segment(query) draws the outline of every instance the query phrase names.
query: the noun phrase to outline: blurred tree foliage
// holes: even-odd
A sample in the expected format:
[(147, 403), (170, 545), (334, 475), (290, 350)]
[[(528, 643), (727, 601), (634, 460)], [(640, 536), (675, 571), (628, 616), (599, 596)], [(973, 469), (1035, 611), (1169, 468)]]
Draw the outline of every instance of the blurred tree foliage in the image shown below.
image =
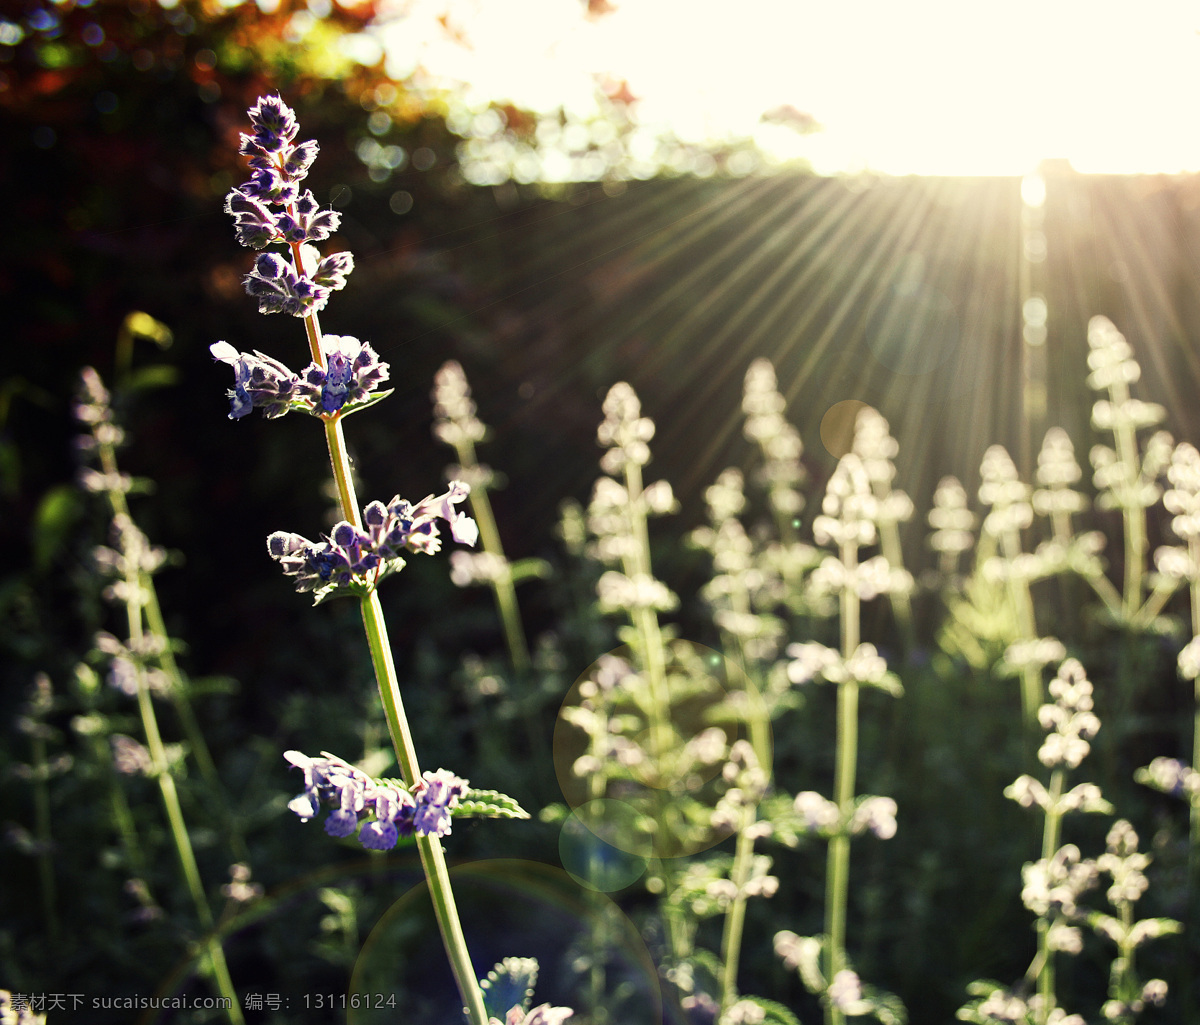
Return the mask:
[[(380, 14), (380, 4), (182, 2), (175, 4), (98, 0), (92, 3), (34, 3), (0, 19), (0, 119), (6, 143), (0, 158), (0, 181), (12, 198), (0, 269), (8, 348), (22, 357), (8, 364), (0, 393), (0, 489), (10, 507), (0, 528), (14, 558), (0, 590), (4, 645), (23, 657), (8, 670), (25, 679), (31, 662), (55, 671), (72, 646), (60, 589), (84, 566), (93, 535), (78, 536), (82, 512), (72, 489), (70, 401), (81, 365), (94, 364), (126, 395), (143, 392), (134, 409), (121, 411), (138, 442), (129, 469), (155, 481), (159, 494), (145, 527), (191, 560), (193, 600), (243, 600), (224, 586), (231, 559), (258, 564), (261, 532), (280, 525), (276, 508), (319, 524), (320, 448), (301, 422), (269, 434), (223, 421), (225, 377), (207, 355), (209, 342), (227, 337), (241, 348), (263, 347), (296, 362), (304, 346), (298, 323), (259, 318), (239, 283), (250, 256), (236, 245), (221, 204), (226, 191), (246, 176), (237, 146), (247, 107), (261, 94), (280, 91), (297, 110), (305, 136), (321, 142), (317, 198), (343, 210), (343, 234), (333, 242), (358, 256), (360, 271), (345, 302), (327, 313), (327, 330), (363, 334), (383, 349), (402, 337), (424, 337), (418, 353), (406, 352), (391, 427), (412, 414), (424, 449), (429, 451), (427, 388), (453, 334), (468, 328), (469, 288), (455, 263), (433, 255), (425, 239), (496, 214), (489, 196), (465, 188), (455, 169), (455, 143), (434, 101), (387, 79), (379, 45), (364, 32)], [(129, 311), (144, 310), (171, 328), (175, 344), (168, 352), (139, 341), (114, 367), (114, 342)], [(226, 538), (195, 515), (201, 494), (249, 522), (237, 538)], [(379, 486), (430, 490), (439, 483), (441, 454), (403, 480)], [(288, 453), (300, 433), (314, 447), (311, 472), (298, 472)], [(247, 490), (244, 459), (265, 467)], [(395, 448), (396, 437), (364, 443)], [(213, 562), (202, 554), (220, 550), (227, 554)]]

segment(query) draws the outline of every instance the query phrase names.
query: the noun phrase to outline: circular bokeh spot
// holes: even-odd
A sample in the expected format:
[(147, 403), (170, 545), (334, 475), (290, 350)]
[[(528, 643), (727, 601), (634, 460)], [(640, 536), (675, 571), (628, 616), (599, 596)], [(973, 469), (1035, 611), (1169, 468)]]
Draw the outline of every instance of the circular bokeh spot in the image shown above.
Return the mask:
[[(652, 845), (649, 837), (639, 829), (638, 813), (632, 806), (613, 799), (602, 798), (587, 802), (571, 812), (563, 823), (559, 841), (560, 859), (564, 868), (581, 886), (604, 892), (613, 892), (627, 887), (645, 873)], [(629, 849), (640, 845), (645, 849), (641, 854)]]
[(846, 399), (833, 404), (822, 417), (819, 429), (819, 433), (822, 444), (835, 460), (839, 460), (852, 450), (856, 427), (857, 417), (862, 410), (870, 407), (868, 403), (855, 399)]
[[(771, 763), (771, 728), (761, 697), (737, 664), (711, 648), (682, 639), (667, 643), (662, 664), (654, 674), (641, 668), (637, 655), (626, 645), (600, 657), (577, 680), (565, 698), (555, 727), (553, 750), (555, 769), (566, 802), (575, 813), (605, 798), (617, 804), (602, 803), (576, 820), (586, 826), (590, 818), (599, 823), (598, 841), (638, 858), (688, 856), (715, 845), (730, 835), (731, 825), (716, 810), (729, 785), (722, 772), (736, 743), (750, 740), (757, 764), (769, 774)], [(566, 851), (574, 856), (574, 833), (566, 841)]]
[[(539, 962), (532, 1003), (574, 1008), (576, 1020), (592, 1020), (594, 1011), (607, 1010), (609, 1020), (628, 1025), (662, 1025), (662, 997), (655, 966), (635, 925), (605, 894), (583, 888), (563, 871), (544, 864), (519, 860), (495, 860), (470, 863), (450, 869), (455, 900), (475, 969), (481, 980), (505, 958), (534, 958)], [(346, 1025), (441, 1025), (462, 1021), (461, 1001), (440, 937), (426, 883), (419, 883), (394, 902), (371, 931), (354, 966), (346, 999)], [(508, 1008), (489, 1008), (502, 1022)], [(493, 993), (503, 993), (502, 979), (491, 988)], [(509, 1004), (512, 995), (496, 1001)]]

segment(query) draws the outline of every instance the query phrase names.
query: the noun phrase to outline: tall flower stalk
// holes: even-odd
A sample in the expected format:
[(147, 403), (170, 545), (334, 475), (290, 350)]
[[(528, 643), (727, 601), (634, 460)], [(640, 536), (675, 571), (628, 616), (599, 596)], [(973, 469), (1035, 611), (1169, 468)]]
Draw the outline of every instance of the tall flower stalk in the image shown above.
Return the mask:
[(1057, 1005), (1055, 957), (1058, 952), (1078, 952), (1078, 934), (1073, 925), (1078, 897), (1095, 881), (1095, 864), (1082, 859), (1075, 845), (1061, 845), (1061, 819), (1071, 811), (1108, 813), (1112, 810), (1095, 784), (1082, 783), (1066, 791), (1067, 772), (1078, 767), (1090, 750), (1090, 742), (1101, 726), (1093, 711), (1092, 686), (1078, 660), (1066, 659), (1048, 688), (1053, 702), (1039, 706), (1038, 721), (1047, 734), (1038, 752), (1038, 760), (1051, 771), (1048, 786), (1029, 775), (1021, 775), (1003, 793), (1024, 807), (1039, 807), (1044, 814), (1041, 859), (1024, 866), (1022, 900), (1037, 916), (1038, 949), (1026, 978), (1037, 983), (1037, 1003), (1030, 1009), (1037, 1025), (1047, 1025)]
[[(360, 811), (376, 816), (362, 828), (361, 838), (366, 846), (387, 848), (405, 831), (414, 833), (438, 925), (462, 1001), (472, 1025), (487, 1025), (488, 1013), (466, 945), (439, 837), (449, 830), (449, 810), (466, 793), (464, 781), (446, 783), (422, 773), (407, 719), (376, 586), (384, 577), (404, 567), (402, 552), (435, 552), (441, 547), (435, 520), (443, 519), (459, 542), (474, 543), (477, 533), (474, 521), (454, 509), (470, 489), (455, 482), (447, 493), (414, 505), (397, 496), (389, 503), (373, 502), (360, 512), (343, 430), (343, 417), (385, 396), (375, 390), (389, 372), (370, 346), (356, 339), (322, 334), (318, 316), (333, 290), (343, 287), (354, 262), (348, 252), (322, 257), (310, 243), (327, 239), (339, 225), (338, 213), (319, 209), (310, 191), (299, 189), (317, 153), (316, 142), (294, 143), (298, 128), (294, 114), (278, 97), (266, 97), (248, 111), (254, 132), (242, 135), (241, 150), (254, 170), (250, 181), (230, 193), (225, 202), (242, 244), (261, 250), (271, 243), (285, 243), (291, 260), (274, 253), (260, 253), (245, 280), (246, 292), (258, 299), (261, 313), (284, 312), (303, 319), (311, 363), (300, 375), (261, 353), (240, 353), (224, 342), (213, 345), (213, 357), (234, 367), (235, 387), (230, 392), (232, 419), (259, 407), (269, 419), (297, 409), (321, 418), (342, 519), (323, 542), (314, 543), (299, 535), (279, 531), (269, 539), (268, 550), (301, 591), (313, 591), (318, 601), (339, 594), (353, 595), (359, 603), (375, 676), (402, 779), (400, 787), (382, 786), (369, 808), (365, 801), (366, 784), (356, 776), (293, 752), (290, 759), (306, 771), (304, 806), (292, 808), (310, 818), (323, 798), (336, 794), (342, 806), (326, 823), (327, 832), (343, 836), (356, 827)], [(419, 816), (431, 791), (445, 800), (434, 804), (446, 814)]]
[[(641, 404), (632, 386), (622, 381), (611, 387), (603, 403), (604, 419), (598, 428), (597, 440), (606, 450), (599, 464), (606, 475), (597, 480), (587, 512), (588, 529), (595, 539), (590, 550), (597, 560), (618, 567), (607, 570), (596, 583), (600, 611), (627, 615), (632, 630), (627, 635), (637, 657), (639, 690), (648, 728), (643, 746), (648, 780), (660, 800), (666, 797), (663, 780), (671, 781), (669, 765), (678, 752), (671, 720), (671, 698), (668, 688), (668, 653), (658, 614), (675, 608), (679, 599), (652, 574), (647, 516), (664, 514), (676, 508), (673, 493), (666, 480), (644, 486), (642, 469), (650, 460), (649, 442), (654, 433), (654, 422), (641, 414)], [(667, 935), (673, 958), (683, 958), (690, 945), (678, 910), (668, 905), (665, 911)], [(671, 824), (679, 810), (666, 801), (656, 817), (659, 832), (653, 839), (658, 852), (673, 844)], [(669, 892), (671, 871), (668, 858), (660, 857), (657, 864)]]
[[(110, 681), (136, 700), (145, 741), (145, 770), (158, 785), (183, 877), (200, 925), (209, 934), (203, 945), (216, 986), (224, 999), (230, 1022), (241, 1025), (241, 1007), (231, 979), (190, 838), (151, 694), (151, 664), (171, 645), (161, 625), (161, 613), (153, 617), (146, 615), (153, 591), (149, 574), (162, 563), (162, 552), (153, 548), (129, 515), (125, 495), (131, 480), (118, 469), (115, 452), (122, 433), (112, 419), (108, 393), (96, 372), (89, 367), (83, 373), (81, 401), (76, 405), (76, 417), (91, 430), (86, 448), (98, 456), (101, 470), (87, 469), (80, 475), (87, 490), (107, 495), (112, 512), (112, 547), (98, 550), (98, 563), (116, 578), (108, 593), (125, 609), (126, 643), (104, 633), (97, 638), (97, 646), (111, 658)], [(161, 668), (153, 670), (164, 682), (164, 689), (175, 696), (177, 707), (190, 708), (184, 701), (178, 673), (173, 660), (167, 665), (175, 672), (170, 675)], [(199, 735), (191, 716), (185, 719)]]
[[(97, 464), (84, 470), (80, 478), (87, 489), (104, 494), (114, 521), (130, 519), (130, 512), (126, 496), (127, 480), (119, 470), (116, 453), (125, 434), (113, 418), (110, 395), (96, 371), (89, 367), (82, 372), (80, 399), (75, 408), (76, 417), (90, 432), (79, 437), (78, 444)], [(155, 639), (153, 658), (156, 668), (165, 678), (164, 689), (185, 732), (190, 752), (210, 790), (219, 794), (224, 792), (204, 735), (197, 722), (183, 674), (175, 658), (174, 647), (169, 640), (152, 572), (158, 564), (138, 567), (137, 580), (147, 632)], [(160, 334), (167, 330), (146, 314), (134, 313), (127, 317), (121, 329), (118, 342), (118, 361), (128, 362), (128, 348), (135, 330)], [(236, 858), (245, 859), (244, 843), (234, 821), (227, 822)], [(118, 553), (109, 552), (105, 557), (113, 570)]]
[(798, 967), (807, 986), (823, 997), (827, 1025), (842, 1025), (847, 1016), (872, 1014), (886, 1021), (894, 1012), (895, 998), (864, 989), (846, 953), (851, 837), (868, 829), (884, 839), (895, 834), (896, 802), (890, 798), (856, 795), (859, 730), (859, 697), (863, 687), (876, 687), (898, 696), (903, 690), (873, 645), (861, 641), (860, 619), (861, 601), (912, 585), (907, 573), (891, 566), (884, 555), (861, 559), (859, 549), (877, 543), (877, 501), (861, 458), (852, 451), (841, 459), (828, 484), (821, 513), (812, 523), (815, 541), (838, 552), (827, 556), (810, 577), (809, 586), (813, 592), (838, 595), (841, 641), (839, 651), (814, 642), (789, 645), (788, 677), (797, 685), (820, 678), (837, 686), (836, 745), (833, 800), (809, 791), (797, 795), (795, 809), (807, 822), (809, 830), (828, 837), (824, 937), (802, 939), (787, 931), (775, 935), (776, 949), (788, 964)]
[(455, 450), (458, 464), (450, 473), (470, 486), (469, 500), (473, 516), (478, 526), (483, 552), (474, 554), (459, 550), (452, 554), (452, 577), (456, 583), (486, 582), (492, 591), (498, 615), (501, 621), (512, 667), (518, 675), (525, 675), (531, 666), (529, 649), (514, 586), (523, 577), (540, 573), (544, 565), (537, 560), (523, 560), (514, 565), (506, 558), (487, 490), (494, 484), (494, 475), (488, 466), (478, 463), (475, 445), (488, 437), (488, 428), (476, 415), (476, 409), (465, 373), (458, 361), (448, 361), (437, 372), (433, 394), (435, 418), (434, 435)]
[(1088, 360), (1090, 372), (1087, 382), (1091, 389), (1108, 395), (1093, 403), (1092, 426), (1113, 433), (1113, 446), (1096, 445), (1090, 453), (1096, 487), (1100, 490), (1099, 508), (1121, 509), (1124, 528), (1124, 572), (1120, 612), (1126, 622), (1138, 621), (1145, 595), (1146, 557), (1149, 547), (1145, 510), (1162, 494), (1157, 481), (1171, 453), (1171, 438), (1163, 431), (1152, 436), (1144, 453), (1139, 452), (1137, 433), (1161, 422), (1167, 414), (1161, 405), (1132, 398), (1129, 386), (1140, 379), (1141, 370), (1126, 339), (1106, 317), (1096, 316), (1089, 322), (1087, 339), (1090, 349)]

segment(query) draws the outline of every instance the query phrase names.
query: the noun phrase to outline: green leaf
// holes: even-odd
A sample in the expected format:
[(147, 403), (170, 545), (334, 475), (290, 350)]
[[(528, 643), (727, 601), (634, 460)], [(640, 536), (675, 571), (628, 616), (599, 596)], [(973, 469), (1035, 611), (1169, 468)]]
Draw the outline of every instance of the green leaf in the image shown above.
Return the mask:
[(331, 584), (313, 591), (315, 605), (319, 605), (329, 600), (341, 597), (356, 597), (360, 599), (368, 597), (381, 581), (405, 568), (406, 561), (399, 556), (383, 563), (372, 583), (357, 581), (341, 586)]
[(907, 1025), (907, 1011), (900, 999), (893, 994), (873, 987), (863, 985), (863, 997), (874, 1006), (870, 1013), (883, 1025)]
[(524, 558), (510, 564), (509, 571), (513, 584), (519, 583), (527, 579), (540, 578), (548, 578), (551, 574), (551, 567), (547, 561), (536, 558)]
[(341, 410), (341, 419), (367, 408), (381, 401), (392, 394), (395, 389), (388, 389), (384, 391), (372, 393), (362, 400), (347, 403)]
[(177, 384), (180, 376), (178, 368), (170, 365), (156, 365), (141, 367), (130, 376), (128, 386), (132, 391), (148, 391), (156, 389), (171, 387)]
[(476, 817), (522, 819), (527, 819), (531, 816), (512, 798), (493, 790), (482, 790), (470, 789), (458, 802), (452, 813), (456, 817)]
[(49, 489), (41, 499), (34, 514), (34, 528), (32, 532), (32, 547), (35, 566), (41, 570), (48, 569), (60, 551), (64, 550), (69, 539), (73, 537), (76, 525), (82, 514), (80, 499), (77, 489), (71, 485), (64, 484)]
[(763, 1011), (763, 1017), (753, 1019), (761, 1022), (765, 1025), (800, 1025), (800, 1021), (794, 1013), (781, 1003), (763, 998), (750, 996), (742, 996), (737, 1003), (741, 1005), (748, 1004)]
[(164, 350), (171, 346), (173, 339), (172, 331), (164, 324), (143, 311), (133, 311), (126, 316), (119, 333), (118, 339), (121, 344), (130, 344), (137, 339), (143, 339), (152, 342)]
[(880, 680), (864, 684), (867, 686), (879, 689), (895, 697), (902, 697), (904, 692), (900, 679), (895, 673), (888, 671), (884, 675)]

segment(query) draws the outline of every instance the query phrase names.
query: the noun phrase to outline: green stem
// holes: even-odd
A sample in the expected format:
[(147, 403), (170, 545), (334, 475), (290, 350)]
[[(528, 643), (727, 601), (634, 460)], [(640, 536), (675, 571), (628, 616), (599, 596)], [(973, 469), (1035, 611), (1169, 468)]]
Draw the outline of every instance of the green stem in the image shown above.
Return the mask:
[[(663, 758), (667, 756), (672, 746), (670, 723), (670, 700), (666, 679), (666, 654), (656, 612), (646, 607), (639, 607), (633, 610), (631, 621), (641, 638), (646, 671), (652, 700), (652, 718), (650, 727), (651, 753), (655, 764), (661, 772)], [(629, 505), (629, 524), (631, 535), (635, 541), (630, 554), (623, 560), (626, 574), (631, 577), (649, 577), (651, 573), (651, 560), (647, 522), (641, 503), (643, 491), (643, 484), (640, 466), (630, 460), (625, 466), (625, 482)]]
[[(1200, 881), (1200, 796), (1193, 794), (1190, 811), (1190, 825), (1189, 876), (1194, 888)], [(1194, 683), (1193, 754), (1191, 763), (1193, 768), (1200, 772), (1200, 676)], [(1193, 574), (1190, 584), (1191, 612), (1191, 623), (1193, 636), (1200, 636), (1200, 577)], [(1192, 567), (1200, 567), (1200, 538), (1193, 535), (1187, 543)], [(1198, 895), (1193, 891), (1193, 900)]]
[[(1122, 507), (1125, 530), (1125, 572), (1123, 602), (1123, 610), (1126, 620), (1132, 618), (1141, 604), (1142, 584), (1147, 539), (1144, 507), (1127, 504), (1131, 500), (1141, 474), (1135, 430), (1130, 424), (1121, 420), (1113, 427), (1118, 456), (1126, 469), (1126, 475), (1120, 486), (1124, 493)], [(1119, 411), (1129, 399), (1128, 387), (1122, 380), (1110, 385), (1110, 396), (1113, 408)]]
[(725, 918), (722, 939), (721, 952), (723, 969), (721, 983), (720, 1005), (722, 1012), (726, 1012), (738, 998), (737, 979), (747, 900), (745, 890), (750, 871), (754, 842), (750, 829), (756, 818), (756, 807), (748, 806), (742, 811), (731, 872), (731, 880), (736, 888), (736, 894)]
[[(649, 733), (652, 762), (661, 777), (665, 758), (670, 754), (673, 742), (670, 718), (671, 708), (666, 676), (666, 655), (664, 642), (657, 615), (653, 609), (643, 606), (631, 610), (630, 621), (639, 636), (645, 672), (650, 692)], [(628, 460), (624, 469), (629, 531), (634, 542), (629, 553), (622, 558), (623, 569), (628, 577), (649, 577), (651, 573), (651, 558), (648, 529), (642, 497), (644, 488), (640, 465)], [(667, 902), (663, 911), (669, 945), (675, 960), (685, 958), (691, 947), (687, 923), (681, 909)], [(661, 852), (672, 833), (663, 821), (670, 808), (666, 790), (656, 789), (659, 799), (657, 846)], [(661, 856), (655, 860), (655, 866), (663, 880), (665, 893), (672, 893), (674, 877), (669, 858)]]
[[(827, 863), (826, 906), (826, 930), (829, 945), (827, 983), (831, 983), (846, 966), (846, 925), (851, 841), (849, 831), (855, 795), (858, 737), (858, 682), (849, 680), (838, 685), (837, 712), (837, 743), (834, 788), (834, 800), (839, 810), (838, 832), (830, 841)], [(858, 594), (849, 584), (843, 587), (840, 598), (841, 614), (842, 657), (849, 658), (860, 645), (860, 611)], [(840, 545), (841, 560), (849, 578), (853, 578), (858, 562), (857, 546), (851, 543)], [(829, 1025), (842, 1025), (844, 1013), (826, 1000), (826, 1020)]]
[[(1016, 530), (1005, 531), (1002, 542), (1005, 557), (1010, 567), (1008, 587), (1017, 617), (1018, 638), (1023, 641), (1034, 641), (1037, 636), (1036, 621), (1033, 602), (1028, 583), (1018, 581), (1012, 574), (1012, 568), (1016, 566), (1018, 557), (1021, 553), (1020, 536)], [(1022, 671), (1022, 711), (1027, 722), (1034, 725), (1037, 721), (1037, 711), (1043, 700), (1041, 669), (1036, 666), (1026, 666)]]
[(1086, 575), (1085, 579), (1104, 603), (1107, 611), (1117, 618), (1121, 617), (1123, 613), (1123, 600), (1120, 592), (1102, 572)]
[[(136, 665), (138, 707), (151, 759), (153, 773), (158, 783), (183, 876), (201, 926), (209, 934), (205, 942), (206, 953), (219, 991), (224, 999), (229, 1019), (233, 1025), (240, 1025), (243, 1021), (240, 1004), (231, 980), (220, 941), (213, 931), (214, 921), (204, 889), (157, 722), (143, 665)], [(127, 572), (130, 595), (126, 603), (130, 641), (143, 636), (142, 609), (137, 597), (140, 572), (131, 566)]]
[[(1184, 935), (1194, 935), (1200, 924), (1200, 795), (1192, 794), (1190, 799), (1189, 820), (1189, 847), (1188, 851)], [(1194, 681), (1193, 740), (1192, 768), (1200, 772), (1200, 677)], [(1200, 577), (1193, 574), (1190, 583), (1191, 625), (1193, 637), (1200, 636)], [(1192, 998), (1195, 988), (1192, 972), (1184, 968), (1180, 973), (1180, 987), (1181, 1005), (1186, 1013), (1192, 1010)], [(1188, 539), (1189, 556), (1193, 568), (1200, 566), (1200, 537), (1193, 536)]]
[[(438, 837), (417, 835), (417, 847), (429, 888), (435, 914), (454, 976), (472, 1025), (487, 1025), (488, 1020), (477, 978), (470, 958), (454, 898), (448, 870)], [(360, 604), (373, 666), (394, 749), (406, 784), (411, 787), (422, 778), (407, 718), (405, 714), (381, 605), (376, 592), (372, 591)], [(335, 416), (324, 421), (327, 444), (342, 517), (361, 529), (361, 518), (340, 418)], [(310, 348), (320, 365), (325, 365), (320, 346), (320, 329), (316, 316), (312, 315), (304, 320)]]
[(1146, 627), (1157, 616), (1178, 587), (1178, 581), (1163, 577), (1155, 586), (1143, 605), (1133, 615), (1130, 622), (1133, 627)]
[[(168, 693), (188, 742), (188, 747), (211, 793), (221, 796), (221, 813), (225, 819), (235, 857), (239, 860), (247, 860), (246, 848), (210, 752), (187, 695), (187, 687), (172, 650), (152, 575), (139, 570), (137, 581), (146, 599), (139, 607), (149, 632), (159, 640), (157, 660), (170, 682)], [(116, 476), (119, 472), (114, 445), (97, 437), (97, 445), (101, 467), (107, 476)], [(132, 520), (124, 492), (113, 488), (107, 492), (110, 508), (114, 516), (123, 516)]]
[[(911, 602), (908, 592), (903, 590), (889, 593), (892, 610), (906, 647), (911, 651), (916, 645), (916, 641)], [(898, 525), (895, 520), (889, 520), (879, 525), (880, 550), (893, 570), (902, 570), (904, 566), (903, 555)], [(886, 497), (887, 487), (877, 488), (877, 497), (881, 500)]]
[[(527, 674), (531, 664), (528, 647), (511, 574), (507, 572), (499, 578), (490, 581), (498, 614), (501, 620), (513, 669), (519, 675)], [(507, 569), (508, 565), (486, 487), (481, 485), (472, 488), (469, 497), (472, 513), (477, 524), (484, 550), (500, 559)], [(455, 445), (460, 465), (468, 471), (479, 466), (473, 444), (468, 438)]]
[(38, 842), (38, 866), (44, 918), (47, 925), (47, 934), (52, 947), (57, 943), (59, 929), (53, 859), (53, 847), (49, 785), (49, 764), (44, 736), (44, 722), (39, 718), (31, 735), (33, 771), (35, 832)]
[[(473, 1025), (487, 1025), (488, 1019), (457, 911), (448, 871), (439, 839), (435, 836), (417, 835), (417, 846), (428, 883), (435, 914), (455, 979)], [(364, 625), (390, 735), (405, 782), (410, 787), (422, 778), (399, 687), (381, 606), (376, 592), (372, 591), (361, 603)]]
[[(1049, 948), (1048, 939), (1051, 922), (1047, 916), (1041, 916), (1037, 924), (1039, 969), (1038, 976), (1038, 989), (1042, 999), (1040, 1025), (1045, 1025), (1056, 1002), (1055, 975), (1053, 953)], [(1064, 777), (1062, 769), (1057, 769), (1052, 773), (1048, 794), (1048, 807), (1045, 820), (1041, 856), (1043, 861), (1049, 861), (1058, 850), (1062, 814), (1058, 807), (1062, 793)]]

